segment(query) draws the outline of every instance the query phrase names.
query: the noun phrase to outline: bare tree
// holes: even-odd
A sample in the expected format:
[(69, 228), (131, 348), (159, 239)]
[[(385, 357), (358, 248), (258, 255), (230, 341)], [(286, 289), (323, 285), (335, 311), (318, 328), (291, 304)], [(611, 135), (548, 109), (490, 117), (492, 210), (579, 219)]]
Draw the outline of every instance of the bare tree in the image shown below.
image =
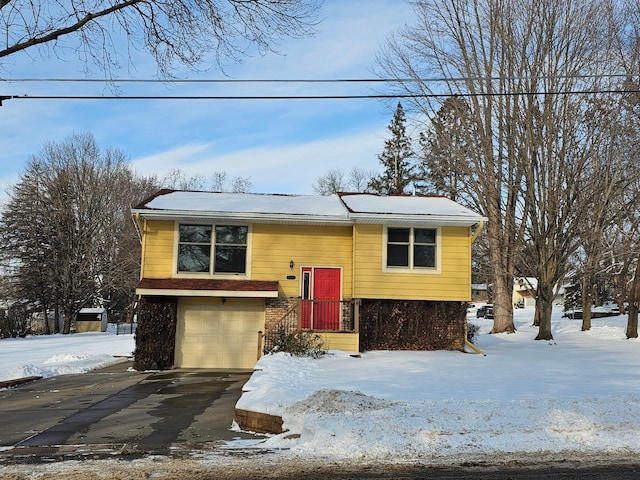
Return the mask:
[[(438, 111), (439, 103), (445, 94), (465, 97), (469, 108), (468, 125), (457, 130), (468, 133), (464, 143), (471, 151), (465, 149), (454, 157), (457, 166), (468, 180), (465, 189), (489, 219), (487, 234), (493, 268), (495, 316), (493, 332), (514, 331), (511, 300), (514, 271), (518, 256), (524, 253), (538, 281), (536, 315), (539, 321), (538, 339), (551, 339), (551, 308), (556, 286), (567, 270), (567, 260), (577, 247), (575, 230), (598, 193), (589, 176), (596, 168), (594, 161), (599, 150), (598, 141), (608, 141), (604, 136), (592, 137), (585, 119), (588, 112), (586, 95), (572, 92), (610, 91), (613, 86), (609, 77), (603, 74), (621, 66), (614, 39), (620, 28), (618, 4), (604, 0), (585, 3), (556, 0), (488, 0), (420, 0), (415, 2), (419, 24), (404, 30), (390, 42), (379, 58), (384, 72), (398, 79), (401, 90), (416, 95), (413, 105), (429, 116)], [(435, 75), (443, 77), (442, 83), (420, 81)]]
[(123, 168), (118, 175), (118, 181), (110, 185), (113, 197), (111, 203), (112, 212), (109, 219), (105, 219), (103, 228), (106, 234), (96, 239), (100, 253), (96, 260), (98, 298), (95, 303), (107, 308), (111, 319), (117, 323), (126, 322), (130, 323), (133, 319), (134, 306), (136, 301), (135, 289), (139, 280), (140, 272), (141, 246), (137, 231), (131, 217), (131, 208), (157, 191), (159, 187), (155, 177), (137, 177), (127, 168)]
[(253, 45), (261, 53), (277, 50), (279, 40), (285, 37), (299, 38), (313, 33), (319, 7), (318, 2), (311, 0), (121, 0), (63, 0), (52, 2), (45, 0), (0, 0), (0, 24), (2, 28), (3, 45), (0, 49), (0, 59), (22, 51), (34, 52), (38, 48), (40, 56), (63, 55), (68, 51), (75, 52), (87, 65), (96, 64), (111, 79), (110, 71), (133, 49), (145, 49), (155, 58), (160, 74), (167, 78), (177, 62), (193, 68), (203, 63), (220, 66), (227, 60), (239, 60), (250, 52), (249, 45)]
[(218, 192), (247, 193), (251, 189), (252, 183), (249, 178), (243, 177), (234, 177), (230, 179), (228, 173), (223, 171), (216, 171), (211, 177), (211, 190)]
[(345, 181), (344, 177), (345, 175), (343, 170), (339, 168), (331, 168), (323, 175), (316, 179), (312, 187), (313, 190), (316, 194), (326, 196), (340, 192), (345, 190)]
[(358, 167), (354, 167), (346, 174), (341, 168), (334, 168), (330, 169), (323, 175), (317, 179), (312, 186), (314, 193), (325, 196), (341, 192), (367, 192), (369, 183), (376, 173), (372, 170)]
[[(624, 205), (627, 207), (625, 213), (617, 217), (618, 222), (616, 226), (617, 233), (616, 237), (620, 238), (623, 244), (622, 254), (618, 256), (616, 276), (619, 298), (625, 294), (628, 301), (628, 320), (626, 332), (627, 338), (638, 338), (638, 318), (640, 307), (640, 243), (638, 237), (638, 232), (640, 228), (640, 176), (634, 175), (635, 184), (629, 190), (633, 193), (624, 199)], [(618, 303), (622, 312), (625, 304), (620, 300)]]
[(123, 239), (127, 234), (135, 240), (130, 218), (131, 186), (132, 177), (122, 152), (117, 150), (101, 150), (90, 134), (73, 135), (59, 144), (53, 143), (46, 144), (40, 153), (31, 158), (24, 173), (12, 189), (0, 223), (0, 252), (5, 260), (14, 267), (12, 272), (23, 298), (40, 307), (45, 313), (50, 309), (64, 313), (64, 333), (69, 333), (75, 315), (81, 307), (98, 305), (105, 300), (111, 300), (117, 291), (132, 298), (139, 267), (139, 248), (129, 249), (133, 242), (125, 243)]
[(185, 170), (178, 168), (173, 168), (158, 182), (165, 188), (184, 190), (203, 190), (207, 189), (218, 192), (225, 192), (244, 193), (250, 191), (252, 184), (251, 179), (244, 177), (236, 177), (230, 178), (228, 173), (224, 171), (217, 171), (212, 174), (207, 182), (207, 176), (203, 173), (189, 174)]
[(246, 193), (250, 191), (252, 187), (252, 181), (247, 177), (234, 177), (231, 182), (231, 192), (236, 193)]
[(173, 168), (165, 175), (164, 175), (160, 181), (161, 185), (165, 188), (184, 190), (201, 190), (205, 189), (206, 181), (205, 177), (202, 173), (194, 174), (190, 174), (179, 168)]
[[(514, 332), (512, 297), (515, 253), (518, 243), (517, 204), (518, 192), (514, 187), (521, 185), (523, 174), (522, 167), (516, 160), (512, 121), (518, 115), (515, 97), (506, 94), (513, 92), (526, 64), (502, 59), (499, 52), (515, 39), (506, 39), (501, 36), (506, 33), (496, 22), (507, 24), (518, 10), (506, 2), (451, 0), (440, 1), (420, 0), (415, 2), (416, 22), (389, 40), (378, 60), (384, 75), (398, 79), (398, 91), (413, 95), (411, 105), (429, 118), (440, 109), (443, 94), (468, 96), (469, 116), (459, 118), (464, 122), (458, 132), (466, 134), (465, 143), (471, 146), (471, 152), (455, 149), (455, 168), (472, 181), (464, 187), (489, 219), (486, 238), (490, 248), (490, 262), (492, 269), (494, 312), (494, 333)], [(421, 80), (439, 75), (445, 79), (443, 83), (426, 82)]]
[[(637, 186), (640, 180), (636, 166), (638, 162), (637, 145), (640, 140), (640, 131), (634, 106), (623, 98), (615, 102), (599, 99), (593, 102), (595, 108), (591, 108), (585, 123), (593, 126), (589, 132), (596, 151), (586, 174), (590, 176), (590, 189), (597, 192), (597, 199), (590, 201), (575, 231), (583, 254), (581, 292), (582, 314), (582, 331), (589, 330), (591, 326), (591, 308), (593, 304), (599, 305), (598, 292), (598, 279), (603, 273), (605, 256), (609, 253), (612, 246), (608, 235), (616, 235), (620, 233), (613, 226), (635, 225), (635, 215), (630, 214), (638, 205), (638, 197)], [(626, 264), (628, 269), (628, 261), (623, 260), (621, 264)]]
[(347, 191), (355, 192), (364, 193), (369, 191), (368, 185), (371, 180), (375, 175), (375, 171), (371, 169), (357, 167), (353, 167), (347, 174), (347, 182), (346, 180)]

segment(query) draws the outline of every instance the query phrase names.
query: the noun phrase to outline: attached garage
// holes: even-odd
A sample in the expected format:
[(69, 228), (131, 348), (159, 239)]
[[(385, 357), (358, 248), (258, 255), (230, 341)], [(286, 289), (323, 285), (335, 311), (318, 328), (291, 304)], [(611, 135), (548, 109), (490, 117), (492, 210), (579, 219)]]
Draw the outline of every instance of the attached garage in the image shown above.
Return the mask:
[(265, 302), (263, 298), (215, 298), (181, 297), (178, 302), (175, 361), (176, 367), (189, 368), (252, 369), (258, 359), (259, 331), (264, 331), (265, 323)]

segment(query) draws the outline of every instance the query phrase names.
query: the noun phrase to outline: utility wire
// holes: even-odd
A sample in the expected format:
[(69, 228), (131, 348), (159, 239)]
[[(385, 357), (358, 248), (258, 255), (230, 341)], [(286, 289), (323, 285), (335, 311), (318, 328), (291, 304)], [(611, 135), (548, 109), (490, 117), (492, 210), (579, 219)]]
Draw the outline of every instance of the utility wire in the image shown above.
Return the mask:
[(164, 80), (160, 79), (94, 79), (72, 78), (0, 78), (0, 82), (15, 82), (13, 83), (35, 82), (103, 83), (188, 83), (273, 83), (374, 83), (419, 81), (418, 80), (400, 79), (168, 79)]
[(106, 96), (84, 95), (22, 95), (0, 96), (0, 106), (2, 101), (11, 99), (30, 100), (331, 100), (354, 99), (384, 99), (407, 98), (437, 98), (460, 97), (484, 97), (488, 96), (497, 97), (503, 96), (542, 95), (583, 95), (606, 94), (619, 94), (640, 93), (639, 89), (622, 90), (616, 89), (614, 90), (582, 90), (539, 92), (525, 92), (459, 93), (455, 94), (451, 93), (395, 94), (366, 94), (344, 95), (292, 95), (272, 96), (258, 95), (254, 96), (246, 95), (200, 96), (196, 95), (182, 96), (148, 96), (114, 95)]
[(357, 78), (335, 79), (177, 79), (107, 79), (85, 78), (0, 78), (0, 82), (14, 83), (37, 82), (84, 83), (184, 83), (274, 83), (422, 83), (471, 81), (519, 80), (566, 79), (564, 78), (579, 79), (610, 78), (632, 78), (632, 75), (620, 73), (622, 74), (580, 75), (534, 76), (500, 77), (464, 77), (446, 78), (442, 77), (426, 78)]

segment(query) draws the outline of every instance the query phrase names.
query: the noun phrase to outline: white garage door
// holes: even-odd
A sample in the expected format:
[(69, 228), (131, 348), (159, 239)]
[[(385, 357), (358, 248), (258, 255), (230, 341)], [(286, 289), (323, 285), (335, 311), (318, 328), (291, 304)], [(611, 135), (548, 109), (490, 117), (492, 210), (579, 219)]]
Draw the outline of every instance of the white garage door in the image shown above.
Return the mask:
[(177, 367), (194, 368), (252, 369), (257, 361), (258, 347), (258, 331), (264, 331), (265, 305), (263, 299), (226, 299), (224, 305), (219, 298), (182, 298), (178, 304), (178, 320), (177, 324), (175, 362)]

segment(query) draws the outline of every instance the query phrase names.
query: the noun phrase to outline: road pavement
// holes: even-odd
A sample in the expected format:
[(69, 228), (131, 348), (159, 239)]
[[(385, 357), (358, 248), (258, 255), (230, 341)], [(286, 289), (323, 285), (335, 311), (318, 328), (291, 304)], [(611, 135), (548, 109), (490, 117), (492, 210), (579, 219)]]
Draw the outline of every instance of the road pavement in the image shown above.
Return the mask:
[(235, 405), (251, 372), (230, 372), (211, 370), (190, 370), (182, 369), (154, 372), (136, 372), (131, 369), (131, 362), (124, 362), (111, 367), (87, 373), (63, 375), (35, 381), (0, 391), (0, 463), (9, 462), (42, 461), (47, 458), (97, 457), (118, 454), (136, 455), (159, 454), (200, 448), (205, 444), (210, 447), (238, 438), (255, 438), (247, 434), (231, 430)]

